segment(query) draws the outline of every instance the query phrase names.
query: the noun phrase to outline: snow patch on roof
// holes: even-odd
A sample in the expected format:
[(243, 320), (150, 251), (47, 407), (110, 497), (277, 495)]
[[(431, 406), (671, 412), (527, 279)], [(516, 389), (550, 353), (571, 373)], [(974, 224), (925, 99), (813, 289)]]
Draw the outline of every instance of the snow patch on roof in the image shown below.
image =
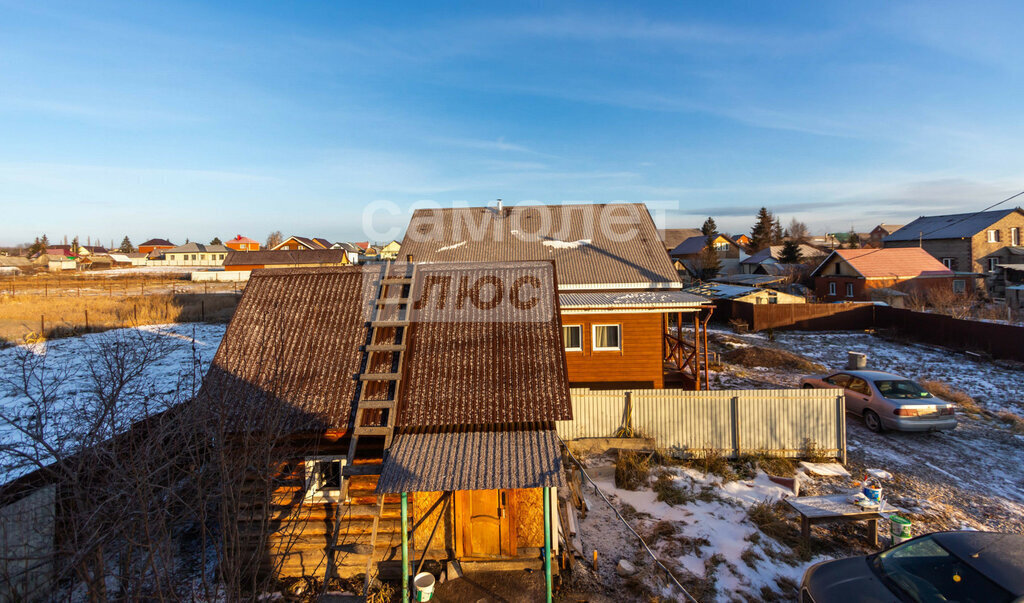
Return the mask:
[(545, 240), (541, 243), (545, 246), (551, 247), (555, 249), (576, 249), (584, 245), (590, 245), (593, 241), (590, 239), (583, 239), (575, 241), (567, 242), (568, 241), (549, 240)]
[(440, 252), (447, 251), (459, 248), (467, 243), (467, 241), (460, 241), (460, 242), (437, 249), (436, 252)]

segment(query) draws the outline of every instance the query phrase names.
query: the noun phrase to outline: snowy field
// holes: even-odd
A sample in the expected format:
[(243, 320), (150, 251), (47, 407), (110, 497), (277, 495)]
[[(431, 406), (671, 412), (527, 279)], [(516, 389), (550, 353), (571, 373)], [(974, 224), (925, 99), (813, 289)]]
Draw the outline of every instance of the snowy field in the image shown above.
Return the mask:
[(134, 275), (158, 275), (165, 274), (177, 276), (183, 274), (187, 274), (197, 270), (203, 270), (207, 267), (181, 266), (137, 266), (128, 268), (115, 268), (96, 271), (92, 274), (106, 277), (110, 277)]
[(62, 454), (72, 452), (75, 433), (94, 423), (100, 399), (111, 400), (110, 377), (118, 365), (129, 366), (119, 399), (107, 405), (117, 409), (117, 416), (103, 420), (104, 428), (111, 432), (127, 429), (132, 423), (186, 398), (208, 367), (226, 329), (224, 324), (185, 323), (121, 329), (0, 350), (0, 366), (4, 367), (0, 380), (0, 484), (5, 483), (46, 463), (53, 456), (42, 449), (51, 445)]
[[(936, 527), (1024, 531), (1024, 435), (1014, 433), (1008, 424), (988, 416), (974, 417), (958, 412), (959, 424), (954, 431), (931, 433), (872, 433), (857, 416), (847, 415), (847, 439), (851, 464), (879, 466), (898, 474), (910, 498), (932, 507), (930, 514)], [(848, 350), (868, 355), (867, 368), (892, 372), (916, 380), (936, 380), (966, 392), (984, 409), (993, 412), (1008, 410), (1024, 416), (1024, 372), (1007, 364), (972, 358), (964, 354), (929, 346), (892, 342), (864, 333), (836, 332), (777, 332), (773, 342), (761, 334), (737, 335), (721, 330), (714, 334), (738, 340), (744, 344), (788, 350), (833, 369), (843, 368)], [(799, 387), (800, 373), (780, 368), (748, 368), (728, 365), (716, 375), (718, 388), (767, 387)]]

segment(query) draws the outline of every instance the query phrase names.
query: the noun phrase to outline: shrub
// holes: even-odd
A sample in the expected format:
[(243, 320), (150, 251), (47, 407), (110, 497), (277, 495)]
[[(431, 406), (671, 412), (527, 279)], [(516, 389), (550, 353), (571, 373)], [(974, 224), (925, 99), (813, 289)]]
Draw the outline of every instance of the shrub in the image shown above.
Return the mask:
[(820, 447), (817, 442), (809, 438), (805, 438), (803, 448), (802, 457), (810, 462), (819, 463), (825, 463), (834, 461), (835, 457), (827, 453), (826, 450)]
[(632, 451), (623, 450), (619, 452), (615, 469), (615, 484), (617, 488), (628, 490), (636, 490), (640, 487), (646, 484), (649, 474), (649, 465), (647, 460), (644, 456)]
[(691, 502), (694, 498), (692, 494), (677, 485), (671, 474), (667, 471), (662, 471), (658, 476), (652, 487), (657, 494), (657, 500), (664, 502), (672, 506), (681, 505)]
[(966, 392), (952, 387), (943, 382), (935, 380), (923, 380), (919, 383), (932, 395), (947, 401), (955, 403), (963, 411), (973, 416), (977, 416), (983, 413), (983, 410)]
[(1024, 434), (1024, 418), (1013, 412), (1004, 410), (996, 413), (996, 417), (1001, 421), (1007, 424), (1013, 433)]

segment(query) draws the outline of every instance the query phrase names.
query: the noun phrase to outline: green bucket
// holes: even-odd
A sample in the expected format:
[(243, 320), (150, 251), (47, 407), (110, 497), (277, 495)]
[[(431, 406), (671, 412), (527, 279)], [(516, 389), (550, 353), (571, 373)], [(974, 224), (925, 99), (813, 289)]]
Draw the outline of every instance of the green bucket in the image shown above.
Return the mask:
[(889, 517), (890, 523), (890, 533), (893, 545), (901, 543), (912, 538), (911, 531), (912, 525), (911, 521), (898, 515), (893, 515)]

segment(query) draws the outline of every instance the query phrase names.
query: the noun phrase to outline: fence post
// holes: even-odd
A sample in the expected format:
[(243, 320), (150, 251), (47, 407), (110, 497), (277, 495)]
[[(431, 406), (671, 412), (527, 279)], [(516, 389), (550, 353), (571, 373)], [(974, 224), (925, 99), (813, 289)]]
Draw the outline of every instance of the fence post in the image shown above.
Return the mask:
[(88, 331), (89, 329), (89, 324), (88, 311), (87, 309), (84, 311), (85, 315), (85, 330)]
[(846, 428), (845, 430), (845, 404), (844, 395), (836, 396), (837, 443), (840, 449), (841, 464), (846, 465), (847, 461)]
[(45, 330), (45, 315), (41, 314), (40, 327), (40, 334), (41, 338), (44, 334)]
[(732, 419), (733, 441), (735, 452), (735, 457), (739, 458), (741, 454), (740, 425), (739, 400), (738, 396), (731, 397), (731, 409)]

